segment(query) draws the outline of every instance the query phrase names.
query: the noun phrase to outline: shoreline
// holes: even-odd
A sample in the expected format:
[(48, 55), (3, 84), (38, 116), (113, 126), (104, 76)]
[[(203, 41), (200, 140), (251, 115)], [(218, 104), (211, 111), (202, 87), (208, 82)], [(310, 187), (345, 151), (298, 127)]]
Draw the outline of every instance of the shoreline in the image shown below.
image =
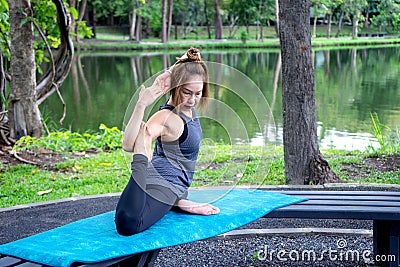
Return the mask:
[[(127, 51), (131, 50), (136, 51), (175, 50), (187, 49), (188, 46), (195, 46), (203, 50), (245, 49), (280, 49), (279, 38), (275, 38), (273, 39), (264, 39), (260, 41), (254, 40), (249, 40), (245, 43), (239, 40), (224, 39), (220, 40), (211, 39), (201, 40), (187, 40), (171, 41), (167, 43), (163, 43), (154, 41), (143, 41), (139, 42), (126, 40), (93, 40), (95, 39), (82, 40), (78, 43), (74, 44), (75, 50), (80, 51)], [(376, 46), (380, 47), (387, 46), (395, 46), (400, 45), (400, 38), (396, 37), (395, 38), (386, 36), (387, 37), (361, 37), (356, 39), (346, 38), (331, 38), (333, 39), (320, 38), (312, 39), (312, 48), (317, 49), (329, 48), (368, 47), (372, 47)]]

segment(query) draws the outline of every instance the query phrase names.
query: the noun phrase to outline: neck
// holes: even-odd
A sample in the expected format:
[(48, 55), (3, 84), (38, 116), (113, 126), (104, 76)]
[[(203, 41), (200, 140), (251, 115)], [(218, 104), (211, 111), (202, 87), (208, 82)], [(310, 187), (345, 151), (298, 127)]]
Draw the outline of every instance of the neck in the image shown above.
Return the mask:
[(192, 118), (193, 117), (192, 110), (185, 110), (187, 111), (183, 111), (181, 112), (190, 118)]

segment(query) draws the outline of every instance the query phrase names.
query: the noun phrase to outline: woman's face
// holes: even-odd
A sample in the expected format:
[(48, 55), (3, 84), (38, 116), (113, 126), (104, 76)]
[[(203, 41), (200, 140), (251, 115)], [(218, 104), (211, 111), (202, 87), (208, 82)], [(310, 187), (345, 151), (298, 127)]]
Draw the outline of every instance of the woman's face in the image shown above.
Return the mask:
[(180, 102), (180, 107), (181, 111), (190, 110), (197, 105), (200, 100), (202, 96), (203, 84), (201, 77), (193, 77), (193, 78), (189, 80), (186, 84), (182, 85), (182, 86), (179, 92)]

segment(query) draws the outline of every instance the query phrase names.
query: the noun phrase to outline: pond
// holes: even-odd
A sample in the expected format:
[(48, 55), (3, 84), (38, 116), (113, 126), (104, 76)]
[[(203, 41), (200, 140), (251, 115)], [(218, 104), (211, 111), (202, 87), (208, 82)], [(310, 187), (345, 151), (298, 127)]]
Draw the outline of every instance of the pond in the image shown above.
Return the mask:
[[(372, 134), (371, 114), (377, 114), (381, 123), (393, 129), (400, 125), (400, 47), (386, 47), (384, 48), (365, 48), (322, 50), (313, 50), (315, 73), (316, 109), (320, 147), (353, 150), (364, 150), (368, 145), (378, 146)], [(267, 142), (282, 144), (282, 104), (280, 72), (281, 67), (279, 50), (229, 50), (214, 52), (203, 52), (202, 56), (211, 65), (210, 76), (213, 83), (210, 94), (213, 99), (205, 112), (201, 113), (201, 120), (205, 139), (215, 142), (249, 142), (256, 145)], [(57, 124), (63, 115), (63, 104), (55, 93), (39, 107), (48, 124), (56, 123), (58, 128), (62, 127), (76, 131), (97, 131), (101, 122), (110, 127), (124, 128), (124, 115), (133, 107), (130, 103), (139, 86), (157, 73), (168, 67), (183, 51), (149, 52), (136, 53), (128, 52), (98, 53), (77, 52), (69, 75), (60, 90), (66, 105), (65, 118), (62, 125)], [(154, 107), (152, 113), (166, 99), (162, 98)]]

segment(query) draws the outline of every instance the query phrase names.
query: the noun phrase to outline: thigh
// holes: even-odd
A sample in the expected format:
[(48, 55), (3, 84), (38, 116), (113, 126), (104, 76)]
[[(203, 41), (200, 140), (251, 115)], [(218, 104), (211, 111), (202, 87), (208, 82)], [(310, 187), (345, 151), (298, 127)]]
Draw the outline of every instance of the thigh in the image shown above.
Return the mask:
[(167, 188), (160, 186), (149, 186), (146, 191), (147, 198), (146, 199), (146, 203), (142, 215), (142, 222), (140, 232), (146, 229), (158, 221), (170, 211), (177, 199), (176, 195), (172, 191)]

